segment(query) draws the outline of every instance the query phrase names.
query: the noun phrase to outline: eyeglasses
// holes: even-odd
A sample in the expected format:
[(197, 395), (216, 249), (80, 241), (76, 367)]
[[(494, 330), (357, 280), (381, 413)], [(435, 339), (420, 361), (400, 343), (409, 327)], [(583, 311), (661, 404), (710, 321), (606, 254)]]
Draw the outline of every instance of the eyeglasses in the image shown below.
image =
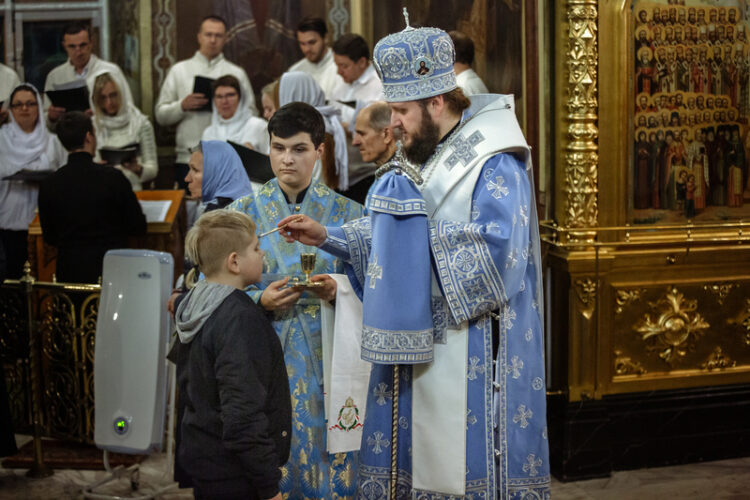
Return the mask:
[(35, 101), (29, 101), (25, 102), (16, 102), (11, 104), (10, 107), (13, 109), (26, 108), (30, 108), (37, 107), (38, 103)]

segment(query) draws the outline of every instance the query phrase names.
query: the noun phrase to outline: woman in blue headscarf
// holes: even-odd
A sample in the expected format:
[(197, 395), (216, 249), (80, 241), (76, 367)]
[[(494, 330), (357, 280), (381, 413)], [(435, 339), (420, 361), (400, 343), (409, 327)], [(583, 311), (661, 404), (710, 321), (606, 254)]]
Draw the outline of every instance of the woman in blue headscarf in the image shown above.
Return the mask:
[(189, 162), (189, 171), (185, 179), (192, 197), (201, 200), (201, 207), (198, 214), (218, 208), (223, 208), (233, 201), (251, 193), (253, 188), (239, 156), (231, 145), (222, 141), (202, 141), (192, 152)]

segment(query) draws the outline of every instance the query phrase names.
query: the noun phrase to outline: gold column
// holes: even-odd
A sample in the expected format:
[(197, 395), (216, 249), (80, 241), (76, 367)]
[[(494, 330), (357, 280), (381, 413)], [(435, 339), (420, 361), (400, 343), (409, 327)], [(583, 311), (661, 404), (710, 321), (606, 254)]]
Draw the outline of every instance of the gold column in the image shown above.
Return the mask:
[[(570, 228), (592, 228), (598, 226), (598, 127), (598, 88), (597, 84), (598, 60), (597, 28), (598, 13), (596, 0), (569, 0), (567, 4), (568, 37), (567, 54), (567, 145), (565, 149), (564, 195), (565, 201), (563, 225)], [(593, 241), (595, 234), (589, 231), (571, 232), (571, 239), (587, 242)]]
[(350, 5), (350, 20), (351, 32), (360, 34), (367, 41), (371, 49), (378, 40), (373, 40), (373, 9), (372, 0), (351, 0)]
[(569, 402), (603, 398), (609, 395), (750, 383), (750, 255), (748, 223), (737, 218), (706, 220), (698, 224), (650, 223), (632, 219), (632, 110), (634, 57), (632, 43), (632, 0), (568, 0), (555, 4), (555, 125), (555, 219), (541, 224), (547, 267), (551, 272), (548, 309), (553, 329), (550, 339), (550, 387), (565, 395)]
[(153, 87), (152, 62), (152, 9), (151, 0), (140, 0), (139, 5), (139, 31), (140, 53), (141, 103), (141, 109), (149, 118), (153, 118), (153, 106), (154, 102)]

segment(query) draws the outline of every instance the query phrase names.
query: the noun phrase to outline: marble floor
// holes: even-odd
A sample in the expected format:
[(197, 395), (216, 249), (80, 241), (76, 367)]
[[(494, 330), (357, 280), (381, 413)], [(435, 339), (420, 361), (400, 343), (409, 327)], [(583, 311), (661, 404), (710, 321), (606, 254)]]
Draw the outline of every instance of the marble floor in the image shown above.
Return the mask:
[[(555, 500), (663, 500), (676, 498), (693, 500), (750, 499), (750, 457), (744, 458), (678, 466), (615, 472), (610, 478), (563, 483), (553, 480), (551, 497)], [(27, 500), (53, 500), (83, 499), (82, 488), (106, 476), (105, 471), (79, 470), (56, 470), (53, 476), (43, 479), (29, 479), (25, 477), (25, 470), (0, 468), (0, 499)], [(131, 491), (129, 481), (124, 479), (99, 488), (95, 492), (126, 497), (136, 497), (147, 498), (148, 487), (157, 488), (171, 484), (171, 467), (164, 454), (148, 458), (141, 464), (140, 471), (141, 490), (135, 493)], [(190, 489), (174, 489), (159, 496), (163, 500), (193, 499)], [(26, 441), (27, 437), (19, 437), (19, 445)]]

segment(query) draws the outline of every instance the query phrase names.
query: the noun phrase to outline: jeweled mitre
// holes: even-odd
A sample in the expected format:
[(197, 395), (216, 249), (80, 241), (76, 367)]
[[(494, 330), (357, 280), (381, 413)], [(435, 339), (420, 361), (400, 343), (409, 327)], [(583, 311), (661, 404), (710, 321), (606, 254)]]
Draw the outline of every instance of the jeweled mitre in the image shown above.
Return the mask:
[(447, 33), (437, 28), (407, 28), (401, 32), (388, 35), (379, 41), (375, 47), (373, 58), (376, 69), (383, 83), (385, 100), (389, 102), (400, 102), (417, 100), (442, 94), (457, 88), (456, 77), (453, 67), (455, 59), (455, 51), (452, 41)]

